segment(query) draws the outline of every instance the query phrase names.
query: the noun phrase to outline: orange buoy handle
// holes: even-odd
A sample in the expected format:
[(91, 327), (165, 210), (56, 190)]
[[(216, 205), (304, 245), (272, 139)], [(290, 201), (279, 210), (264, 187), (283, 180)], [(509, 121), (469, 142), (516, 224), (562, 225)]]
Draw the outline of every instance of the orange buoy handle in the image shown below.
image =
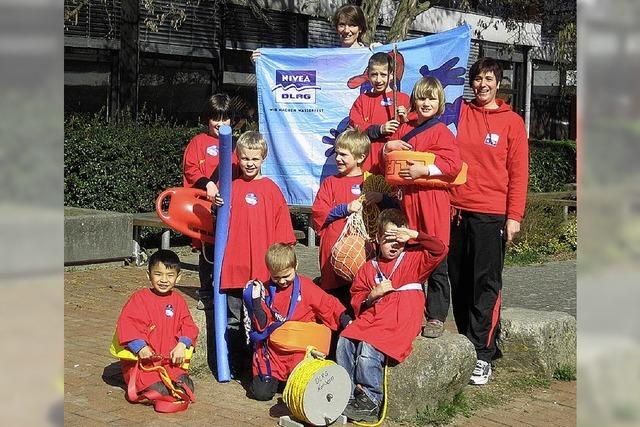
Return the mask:
[[(209, 244), (213, 244), (214, 220), (212, 213), (212, 202), (208, 199), (205, 191), (193, 188), (175, 187), (164, 190), (156, 199), (156, 213), (163, 222), (176, 231), (193, 238)], [(167, 208), (165, 211), (165, 204)]]

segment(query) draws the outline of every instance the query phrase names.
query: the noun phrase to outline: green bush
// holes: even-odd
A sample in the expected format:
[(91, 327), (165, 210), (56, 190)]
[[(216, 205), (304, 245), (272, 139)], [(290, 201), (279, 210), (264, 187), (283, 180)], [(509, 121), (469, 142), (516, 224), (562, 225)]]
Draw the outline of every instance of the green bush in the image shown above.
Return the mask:
[(167, 188), (182, 185), (182, 153), (185, 146), (192, 137), (200, 131), (196, 128), (175, 126), (157, 119), (148, 119), (139, 121), (125, 120), (119, 123), (107, 123), (99, 117), (70, 116), (65, 119), (65, 132), (64, 189), (65, 205), (88, 208), (124, 212), (148, 212), (154, 210), (154, 200), (160, 192)]
[(529, 144), (530, 156), (529, 192), (550, 192), (561, 191), (565, 189), (565, 184), (576, 182), (576, 145), (575, 141), (544, 141), (530, 140)]
[(577, 218), (575, 214), (571, 214), (567, 219), (564, 218), (563, 207), (552, 204), (543, 199), (533, 198), (527, 201), (526, 213), (521, 226), (521, 231), (515, 238), (514, 242), (507, 249), (505, 263), (523, 265), (545, 261), (551, 257), (564, 256), (573, 257), (577, 248)]
[[(109, 123), (97, 116), (70, 115), (65, 119), (64, 178), (65, 205), (124, 212), (152, 212), (155, 198), (164, 188), (181, 185), (182, 152), (189, 140), (202, 129), (175, 125), (163, 119), (144, 117), (137, 121), (125, 119), (118, 123)], [(532, 141), (530, 143), (530, 174), (529, 191), (538, 192), (562, 191), (566, 183), (576, 182), (576, 147), (573, 141)]]

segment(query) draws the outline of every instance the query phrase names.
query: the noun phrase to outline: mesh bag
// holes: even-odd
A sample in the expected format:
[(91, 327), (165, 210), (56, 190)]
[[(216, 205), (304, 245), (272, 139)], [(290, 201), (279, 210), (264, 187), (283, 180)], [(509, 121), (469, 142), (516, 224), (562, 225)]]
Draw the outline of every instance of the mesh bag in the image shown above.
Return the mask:
[(373, 249), (363, 220), (362, 209), (360, 211), (350, 214), (340, 236), (332, 249), (331, 256), (331, 263), (336, 273), (340, 276), (349, 281), (353, 280), (359, 268), (365, 263), (369, 256), (373, 254)]
[[(365, 171), (364, 176), (362, 192), (364, 195), (368, 192), (378, 192), (391, 197), (395, 194), (397, 190), (386, 182), (383, 176), (379, 175), (375, 175)], [(377, 219), (380, 212), (379, 208), (376, 203), (364, 204), (362, 216), (366, 230), (369, 236), (375, 236), (377, 231), (376, 228)]]

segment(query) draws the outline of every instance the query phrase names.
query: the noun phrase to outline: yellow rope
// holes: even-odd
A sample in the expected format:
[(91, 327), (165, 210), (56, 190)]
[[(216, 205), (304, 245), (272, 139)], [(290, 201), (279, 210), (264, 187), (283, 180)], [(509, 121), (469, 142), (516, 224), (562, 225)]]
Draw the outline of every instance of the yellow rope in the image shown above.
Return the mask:
[(322, 368), (335, 365), (335, 362), (327, 360), (323, 358), (315, 358), (311, 356), (315, 349), (308, 346), (305, 358), (296, 366), (289, 377), (282, 395), (283, 400), (291, 412), (293, 416), (299, 420), (310, 423), (304, 411), (304, 393), (309, 383), (315, 374)]
[(353, 424), (364, 427), (376, 427), (382, 424), (382, 423), (386, 417), (388, 399), (387, 388), (387, 364), (385, 364), (384, 373), (384, 384), (383, 405), (382, 412), (379, 419), (376, 423), (371, 423), (357, 422), (353, 421)]

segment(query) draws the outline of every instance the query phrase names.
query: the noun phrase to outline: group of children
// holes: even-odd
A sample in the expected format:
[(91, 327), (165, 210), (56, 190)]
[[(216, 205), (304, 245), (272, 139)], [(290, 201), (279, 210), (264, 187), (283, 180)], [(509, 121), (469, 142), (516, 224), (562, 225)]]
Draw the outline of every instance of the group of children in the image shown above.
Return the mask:
[[(421, 333), (430, 337), (428, 325), (445, 319), (427, 315), (427, 325), (422, 322), (426, 305), (424, 284), (434, 271), (441, 271), (449, 240), (449, 197), (446, 188), (411, 185), (411, 181), (421, 177), (455, 177), (462, 166), (452, 133), (437, 118), (444, 110), (444, 91), (438, 79), (428, 77), (417, 81), (410, 98), (402, 93), (392, 96), (390, 84), (393, 80), (393, 57), (386, 53), (376, 53), (369, 60), (368, 75), (373, 90), (357, 97), (350, 114), (352, 128), (338, 136), (335, 146), (335, 159), (338, 172), (321, 183), (312, 208), (312, 220), (320, 239), (320, 277), (318, 283), (297, 274), (297, 262), (293, 246), (296, 241), (286, 201), (276, 183), (261, 175), (261, 165), (267, 155), (267, 144), (259, 132), (245, 132), (236, 142), (231, 200), (232, 207), (227, 246), (223, 263), (220, 289), (228, 296), (228, 339), (232, 377), (239, 378), (245, 368), (251, 367), (250, 395), (259, 400), (270, 400), (305, 353), (271, 345), (269, 335), (288, 321), (323, 323), (337, 334), (336, 362), (347, 370), (352, 380), (351, 398), (343, 414), (355, 421), (375, 421), (383, 398), (382, 382), (384, 365), (389, 358), (400, 363), (409, 356), (414, 338)], [(135, 293), (123, 310), (117, 325), (119, 341), (142, 359), (169, 351), (172, 366), (177, 367), (183, 347), (195, 344), (197, 331), (181, 297), (170, 291), (179, 279), (179, 263), (158, 255), (149, 260), (150, 289)], [(184, 185), (204, 189), (217, 207), (224, 204), (217, 187), (218, 128), (232, 120), (228, 96), (218, 94), (210, 98), (209, 132), (195, 137), (186, 148), (184, 156)], [(401, 208), (383, 209), (377, 220), (376, 240), (378, 253), (362, 266), (351, 283), (336, 274), (330, 262), (331, 249), (338, 239), (348, 216), (370, 203)], [(399, 173), (409, 184), (401, 187), (399, 201), (377, 192), (362, 193), (364, 171), (383, 172), (384, 156), (394, 150), (426, 151), (435, 154), (435, 163), (427, 166), (411, 163)], [(212, 280), (207, 256), (201, 256), (200, 308), (210, 308)], [(172, 379), (184, 385), (186, 371), (170, 371)], [(248, 348), (244, 320), (251, 323), (252, 348)], [(147, 299), (154, 302), (155, 314), (148, 316)], [(154, 387), (146, 380), (139, 388)], [(163, 336), (159, 342), (154, 334)]]

